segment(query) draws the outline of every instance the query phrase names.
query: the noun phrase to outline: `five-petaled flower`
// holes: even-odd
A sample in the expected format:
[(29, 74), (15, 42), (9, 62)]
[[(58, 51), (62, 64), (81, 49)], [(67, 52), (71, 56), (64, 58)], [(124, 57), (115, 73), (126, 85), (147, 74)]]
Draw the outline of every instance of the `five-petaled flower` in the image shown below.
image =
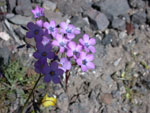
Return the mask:
[(74, 28), (76, 27), (71, 24), (68, 24), (64, 22), (61, 22), (60, 24), (61, 30), (60, 28), (60, 32), (66, 34), (68, 39), (72, 40), (75, 36), (75, 34), (80, 34), (80, 30), (79, 30), (76, 28)]
[(94, 57), (92, 54), (88, 54), (88, 56), (85, 52), (81, 52), (80, 57), (81, 58), (77, 59), (77, 63), (80, 67), (81, 66), (82, 71), (87, 71), (89, 69), (94, 69), (95, 67), (95, 65), (90, 61), (93, 61)]
[(62, 34), (57, 34), (56, 36), (56, 40), (53, 40), (52, 45), (56, 46), (60, 48), (59, 52), (62, 53), (64, 52), (67, 47), (68, 40), (61, 35)]
[(77, 46), (76, 43), (72, 41), (70, 43), (69, 41), (67, 55), (68, 57), (72, 57), (73, 55), (74, 59), (75, 59), (79, 58), (81, 50), (82, 50), (82, 46), (78, 44)]
[(41, 42), (37, 42), (36, 44), (37, 50), (33, 55), (36, 59), (40, 59), (45, 58), (53, 59), (55, 56), (54, 52), (52, 52), (52, 47), (51, 43), (49, 43), (45, 45), (44, 46)]
[(45, 65), (45, 66), (43, 70), (43, 72), (45, 76), (44, 77), (44, 81), (47, 83), (51, 81), (52, 80), (55, 84), (60, 83), (61, 78), (64, 72), (63, 70), (58, 67), (58, 63), (57, 62), (53, 62), (49, 65), (51, 66)]
[(44, 8), (40, 8), (37, 4), (36, 7), (33, 11), (32, 9), (32, 12), (34, 16), (34, 18), (38, 18), (42, 16), (44, 16)]
[(96, 40), (93, 38), (88, 38), (90, 37), (86, 34), (84, 34), (83, 37), (83, 39), (79, 39), (79, 41), (81, 44), (82, 46), (83, 44), (84, 49), (86, 52), (90, 52), (90, 50), (93, 54), (94, 53), (96, 52), (96, 48), (93, 46), (96, 44)]
[(57, 33), (56, 22), (53, 20), (51, 20), (50, 23), (46, 22), (45, 22), (43, 26), (47, 29), (49, 34), (52, 34), (53, 37), (55, 37)]
[(71, 69), (71, 62), (65, 57), (63, 58), (61, 58), (59, 64), (59, 68), (63, 69), (65, 73), (66, 71)]
[(35, 68), (35, 72), (40, 73), (40, 74), (43, 73), (43, 67), (44, 69), (45, 65), (49, 65), (47, 63), (47, 59), (39, 59), (39, 60), (35, 62), (34, 66)]
[(36, 41), (41, 41), (42, 40), (41, 36), (42, 38), (43, 32), (42, 28), (38, 26), (38, 25), (31, 22), (30, 21), (27, 25), (29, 31), (26, 33), (26, 37), (29, 38), (33, 38), (34, 37)]

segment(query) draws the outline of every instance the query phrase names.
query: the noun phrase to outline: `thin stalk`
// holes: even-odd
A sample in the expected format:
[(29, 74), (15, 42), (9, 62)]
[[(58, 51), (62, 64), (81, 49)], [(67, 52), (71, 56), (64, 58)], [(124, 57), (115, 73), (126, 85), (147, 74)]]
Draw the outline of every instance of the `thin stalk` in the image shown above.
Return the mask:
[(27, 99), (21, 111), (21, 113), (25, 112), (24, 111), (24, 109), (29, 101), (36, 87), (42, 76), (42, 75), (41, 73), (38, 79), (34, 85), (34, 86)]

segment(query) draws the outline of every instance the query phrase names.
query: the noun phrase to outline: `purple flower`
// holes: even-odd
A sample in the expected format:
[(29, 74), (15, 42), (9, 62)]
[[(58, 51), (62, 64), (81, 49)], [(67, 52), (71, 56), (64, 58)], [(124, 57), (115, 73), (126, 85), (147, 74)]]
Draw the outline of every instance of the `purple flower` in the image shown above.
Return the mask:
[(41, 36), (42, 38), (43, 32), (42, 28), (35, 24), (31, 22), (30, 21), (27, 25), (29, 31), (26, 33), (26, 37), (29, 38), (33, 38), (34, 37), (36, 41), (41, 41), (42, 40)]
[(40, 73), (44, 72), (43, 71), (43, 67), (44, 69), (45, 65), (49, 65), (47, 64), (47, 60), (45, 59), (39, 59), (39, 60), (35, 62), (34, 66), (35, 68), (35, 72)]
[(40, 8), (37, 4), (36, 7), (33, 11), (32, 9), (32, 12), (34, 16), (34, 18), (38, 18), (42, 16), (44, 16), (44, 8)]
[(39, 27), (43, 27), (43, 21), (41, 20), (37, 20), (36, 23)]
[(80, 53), (82, 49), (82, 46), (78, 44), (77, 46), (76, 43), (72, 41), (70, 43), (69, 41), (67, 55), (68, 57), (72, 57), (73, 56), (76, 60), (80, 55)]
[(51, 37), (47, 36), (43, 36), (42, 38), (43, 38), (41, 42), (45, 47), (49, 42), (50, 44)]
[(52, 34), (53, 37), (55, 37), (57, 33), (56, 22), (52, 20), (49, 22), (51, 23), (45, 22), (43, 26), (47, 29), (49, 34)]
[(61, 76), (63, 75), (64, 71), (63, 70), (58, 68), (58, 63), (57, 62), (53, 62), (49, 65), (51, 66), (45, 65), (45, 66), (43, 70), (45, 76), (44, 77), (44, 81), (48, 83), (49, 82), (52, 80), (55, 84), (60, 83)]
[(42, 43), (38, 42), (36, 43), (37, 51), (32, 55), (37, 59), (45, 58), (46, 60), (46, 58), (53, 59), (55, 56), (54, 52), (52, 52), (52, 47), (51, 43), (48, 43), (48, 44), (44, 46)]
[(89, 69), (94, 69), (95, 67), (95, 65), (90, 61), (93, 61), (94, 57), (92, 54), (85, 55), (87, 54), (85, 52), (81, 52), (80, 57), (81, 58), (77, 59), (77, 64), (81, 66), (82, 71), (87, 71)]
[(59, 47), (60, 47), (60, 53), (63, 53), (65, 50), (66, 49), (68, 40), (64, 38), (61, 34), (57, 34), (56, 37), (56, 41), (55, 39), (52, 43), (52, 45)]
[(90, 50), (93, 54), (94, 53), (96, 52), (96, 48), (92, 45), (94, 45), (96, 44), (96, 40), (93, 38), (88, 38), (90, 37), (86, 34), (84, 34), (83, 39), (80, 39), (79, 41), (81, 44), (81, 46), (82, 44), (86, 52), (90, 52)]
[(75, 34), (80, 34), (80, 30), (76, 29), (75, 26), (71, 25), (73, 24), (68, 24), (64, 22), (61, 22), (60, 24), (61, 30), (60, 28), (60, 32), (66, 34), (67, 36), (70, 40), (74, 38), (75, 36)]
[(66, 58), (61, 58), (59, 64), (60, 64), (59, 69), (60, 67), (63, 71), (64, 70), (65, 73), (67, 71), (65, 70), (70, 70), (71, 68), (71, 62)]

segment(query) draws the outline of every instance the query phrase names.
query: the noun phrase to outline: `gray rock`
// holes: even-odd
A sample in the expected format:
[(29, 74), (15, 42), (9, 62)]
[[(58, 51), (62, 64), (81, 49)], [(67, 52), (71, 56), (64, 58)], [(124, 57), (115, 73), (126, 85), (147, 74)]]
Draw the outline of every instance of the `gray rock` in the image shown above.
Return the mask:
[(11, 12), (12, 12), (16, 6), (16, 0), (7, 0), (7, 5), (10, 13)]
[(55, 20), (57, 24), (60, 24), (60, 22), (68, 20), (67, 19), (67, 17), (63, 17), (62, 13), (60, 12), (54, 12), (46, 10), (45, 10), (44, 14), (45, 12), (45, 17), (49, 20)]
[(22, 41), (23, 39), (24, 38), (26, 34), (26, 30), (25, 30), (21, 27), (19, 26), (18, 28), (14, 29), (15, 32)]
[(104, 30), (108, 27), (109, 23), (108, 19), (107, 18), (103, 13), (99, 13), (96, 17), (95, 19), (98, 27), (98, 29), (103, 31)]
[[(72, 4), (72, 3), (68, 1), (69, 2), (65, 2), (61, 0), (61, 1), (58, 2), (58, 9), (59, 9), (61, 13), (71, 15), (75, 14), (77, 12), (82, 12), (82, 9), (79, 5), (81, 4), (78, 4), (78, 6), (74, 4)], [(65, 7), (64, 8), (64, 6), (65, 6)]]
[(30, 0), (18, 0), (17, 3), (17, 7), (15, 9), (16, 13), (24, 16), (31, 16), (32, 15), (31, 11), (32, 9), (32, 5)]
[(125, 30), (126, 27), (125, 22), (125, 21), (119, 18), (114, 18), (116, 19), (113, 19), (112, 23), (112, 27), (118, 30)]
[(0, 68), (4, 63), (6, 65), (8, 62), (10, 56), (10, 52), (7, 47), (2, 47), (4, 48), (0, 48)]
[(58, 8), (60, 11), (61, 12), (64, 14), (73, 15), (77, 14), (75, 13), (80, 13), (90, 8), (91, 7), (91, 3), (90, 0), (69, 0), (65, 2), (62, 0), (57, 0), (58, 2), (57, 1), (58, 5)]
[(63, 112), (67, 112), (68, 110), (69, 105), (69, 101), (67, 95), (65, 93), (61, 93), (63, 94), (59, 95), (58, 100), (59, 101), (57, 105), (58, 105), (58, 106)]
[(128, 12), (130, 8), (128, 4), (127, 0), (104, 0), (97, 2), (95, 5), (100, 8), (103, 13), (107, 15), (110, 20), (112, 16), (117, 16), (122, 15), (128, 13)]
[(145, 2), (142, 0), (129, 0), (129, 3), (131, 7), (136, 8), (144, 8), (145, 6)]
[(14, 17), (8, 19), (9, 21), (15, 24), (20, 25), (28, 25), (26, 24), (32, 20), (32, 18), (31, 17), (27, 17), (19, 15), (15, 15)]
[(102, 13), (95, 10), (91, 8), (92, 9), (89, 9), (86, 13), (85, 11), (85, 16), (86, 14), (89, 18), (91, 25), (92, 29), (95, 29), (93, 30), (97, 29), (102, 30), (102, 31), (106, 29), (108, 27), (109, 23), (109, 22), (106, 16), (104, 16), (106, 15)]
[(118, 38), (119, 40), (117, 32), (113, 30), (111, 30), (108, 34), (107, 33), (102, 41), (102, 43), (105, 47), (106, 46), (110, 44), (113, 46), (111, 47), (115, 47), (119, 46), (119, 42)]
[(85, 26), (87, 26), (87, 22), (82, 18), (78, 16), (73, 16), (71, 19), (71, 23), (76, 26), (82, 28)]
[(13, 13), (8, 13), (8, 15), (7, 13), (5, 17), (8, 18), (6, 19), (11, 18), (15, 16)]
[(10, 35), (11, 36), (14, 38), (15, 42), (16, 42), (21, 45), (22, 44), (23, 44), (19, 39), (19, 38), (14, 32), (13, 28), (13, 24), (12, 24), (9, 22), (8, 21), (6, 18), (4, 22), (4, 26), (7, 30), (8, 29), (9, 32), (8, 32)]
[(85, 106), (81, 104), (83, 103), (79, 104), (81, 103), (75, 103), (70, 106), (70, 110), (71, 112), (69, 113), (89, 113), (90, 107), (90, 105), (86, 103), (88, 105)]
[(45, 0), (47, 1), (44, 1), (43, 6), (43, 8), (49, 10), (50, 11), (54, 11), (56, 8), (56, 3), (49, 1)]
[(147, 10), (147, 20), (150, 24), (150, 8), (147, 8), (146, 12)]
[(43, 0), (31, 0), (32, 3), (42, 3)]
[(132, 16), (132, 22), (135, 24), (140, 25), (145, 23), (146, 21), (146, 15), (145, 11), (142, 11), (138, 12)]

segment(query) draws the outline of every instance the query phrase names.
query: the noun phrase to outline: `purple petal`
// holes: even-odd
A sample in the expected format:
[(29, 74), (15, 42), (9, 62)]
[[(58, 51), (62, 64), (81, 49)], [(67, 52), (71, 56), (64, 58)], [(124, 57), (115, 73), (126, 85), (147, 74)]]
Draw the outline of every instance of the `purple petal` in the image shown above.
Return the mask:
[(95, 69), (95, 65), (91, 62), (88, 62), (87, 65), (88, 69)]
[(40, 8), (37, 4), (35, 10), (38, 11), (40, 10)]
[(43, 70), (43, 74), (46, 74), (44, 75), (49, 74), (50, 70), (51, 70), (50, 66), (48, 66), (47, 62), (44, 66)]
[(56, 36), (56, 40), (59, 42), (62, 41), (63, 36), (61, 34), (57, 34)]
[(43, 25), (43, 21), (42, 20), (38, 20), (37, 22), (36, 20), (36, 24), (40, 27), (44, 26)]
[(74, 31), (75, 34), (80, 34), (80, 30), (76, 29)]
[(27, 25), (28, 28), (31, 29), (33, 28), (34, 24), (33, 22), (29, 22)]
[(37, 51), (33, 53), (33, 56), (37, 59), (39, 59), (41, 56), (39, 52)]
[(72, 41), (70, 43), (69, 41), (68, 47), (73, 50), (77, 49), (76, 48), (76, 43)]
[(51, 69), (55, 69), (53, 70), (58, 69), (58, 63), (56, 62), (52, 62), (50, 65)]
[(68, 24), (64, 22), (61, 22), (60, 25), (61, 28), (66, 29), (68, 26)]
[(53, 20), (51, 20), (50, 25), (50, 26), (55, 27), (56, 26), (56, 22)]
[(69, 57), (73, 56), (73, 52), (70, 48), (67, 52), (67, 56)]
[(82, 64), (82, 59), (78, 59), (76, 60), (77, 64), (81, 66)]
[(57, 75), (62, 76), (64, 72), (62, 69), (58, 69), (56, 72)]
[(52, 36), (55, 37), (57, 36), (57, 29), (56, 27), (54, 32), (52, 32)]
[(33, 33), (30, 31), (26, 33), (26, 37), (29, 38), (33, 38)]
[(44, 69), (45, 65), (48, 65), (46, 59), (42, 58), (43, 59), (39, 59), (39, 60), (35, 62), (34, 67), (35, 67), (35, 71), (38, 73), (42, 73), (43, 71), (43, 67)]
[(52, 81), (56, 84), (60, 83), (60, 78), (57, 76), (53, 77), (52, 76)]
[(62, 33), (66, 33), (66, 30), (64, 29), (60, 29), (61, 34)]
[(44, 48), (43, 44), (41, 42), (37, 42), (36, 45), (37, 50), (43, 50)]
[(90, 54), (86, 56), (86, 59), (89, 61), (93, 61), (94, 60), (94, 56), (91, 54)]
[(70, 39), (72, 39), (76, 36), (75, 35), (71, 33), (67, 33), (67, 37)]
[(90, 46), (91, 45), (95, 45), (96, 44), (96, 40), (93, 38), (92, 37), (89, 41)]
[(64, 47), (60, 47), (60, 51), (58, 52), (63, 53), (65, 49)]
[(54, 40), (52, 43), (52, 45), (56, 46), (60, 46), (59, 45), (58, 41)]
[(86, 42), (90, 41), (89, 40), (89, 36), (86, 34), (83, 35), (83, 40)]
[(48, 56), (49, 59), (53, 59), (55, 56), (56, 55), (52, 52), (48, 52), (47, 58)]
[(70, 61), (68, 61), (65, 66), (67, 70), (70, 70), (72, 66)]
[(82, 50), (82, 46), (78, 44), (76, 48), (76, 50), (80, 52)]
[(44, 22), (43, 26), (48, 29), (50, 25), (49, 24), (48, 22)]
[(49, 43), (47, 44), (45, 49), (47, 50), (45, 51), (49, 51), (53, 48), (52, 47), (51, 43)]
[(82, 71), (86, 72), (87, 71), (87, 67), (85, 65), (81, 65), (81, 67)]
[(83, 39), (79, 39), (79, 41), (84, 47), (84, 43)]
[(66, 58), (61, 58), (60, 60), (60, 64), (61, 64), (63, 69), (66, 71), (66, 70), (70, 70), (71, 68), (71, 62)]
[(51, 76), (48, 74), (44, 76), (44, 82), (48, 82), (47, 83), (51, 81)]
[(92, 53), (95, 53), (96, 52), (96, 48), (94, 46), (90, 46), (89, 48)]
[(67, 58), (65, 57), (60, 59), (60, 63), (63, 64), (67, 61)]
[(45, 36), (44, 35), (41, 43), (45, 46), (50, 42), (50, 38), (49, 38)]
[(80, 55), (80, 56), (81, 59), (85, 59), (86, 57), (86, 53), (85, 52), (81, 52)]

